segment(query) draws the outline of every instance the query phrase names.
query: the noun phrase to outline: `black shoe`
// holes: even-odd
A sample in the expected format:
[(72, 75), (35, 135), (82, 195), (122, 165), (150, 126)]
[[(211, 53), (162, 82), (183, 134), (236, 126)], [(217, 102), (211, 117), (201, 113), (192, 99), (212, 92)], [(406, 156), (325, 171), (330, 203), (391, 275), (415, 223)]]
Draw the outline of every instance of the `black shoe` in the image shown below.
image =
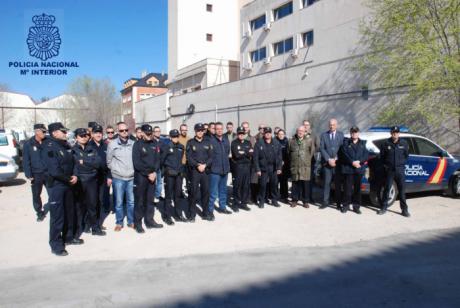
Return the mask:
[(106, 232), (101, 230), (102, 229), (96, 228), (98, 229), (92, 229), (92, 235), (97, 236), (105, 236), (106, 234)]
[(223, 209), (225, 210), (220, 210), (220, 213), (223, 214), (228, 214), (226, 215), (231, 214), (233, 213), (227, 209)]
[(170, 218), (166, 219), (164, 221), (167, 225), (171, 226), (175, 224), (174, 223), (172, 219)]
[(343, 206), (339, 208), (342, 213), (346, 213), (348, 210), (348, 206)]
[(68, 254), (68, 252), (64, 249), (60, 251), (53, 251), (51, 252), (57, 256), (67, 256)]
[(354, 208), (353, 211), (357, 214), (362, 214), (361, 210), (358, 208)]
[(275, 207), (280, 207), (280, 204), (276, 201), (272, 201), (272, 205)]
[(237, 206), (233, 206), (235, 207), (232, 207), (233, 212), (239, 212), (239, 207)]
[(264, 202), (259, 202), (258, 205), (259, 208), (262, 209), (264, 208)]
[(83, 232), (86, 233), (91, 233), (91, 227), (88, 225), (86, 225)]
[(243, 205), (239, 208), (242, 210), (246, 211), (250, 211), (251, 210), (247, 205)]
[(187, 220), (184, 216), (180, 215), (177, 216), (173, 218), (178, 222), (187, 222)]
[(155, 223), (157, 222), (153, 221), (145, 224), (148, 229), (157, 228), (157, 229), (159, 228), (163, 228), (163, 224)]
[(37, 214), (37, 218), (36, 220), (37, 222), (41, 222), (45, 219), (46, 215), (46, 214), (42, 212), (42, 213)]
[(378, 211), (377, 214), (378, 215), (382, 215), (386, 214), (386, 209), (382, 209)]
[(84, 243), (84, 240), (82, 239), (74, 239), (76, 238), (73, 239), (64, 243), (67, 245), (80, 245)]
[(187, 217), (187, 222), (191, 223), (195, 223), (195, 217), (189, 217), (188, 219)]
[(329, 206), (325, 203), (324, 203), (320, 205), (319, 208), (320, 209), (325, 209)]
[(135, 227), (135, 231), (140, 234), (143, 233), (145, 233), (145, 231), (141, 225), (136, 225)]
[(409, 214), (408, 210), (403, 210), (402, 212), (402, 216), (409, 218), (410, 216), (410, 212)]

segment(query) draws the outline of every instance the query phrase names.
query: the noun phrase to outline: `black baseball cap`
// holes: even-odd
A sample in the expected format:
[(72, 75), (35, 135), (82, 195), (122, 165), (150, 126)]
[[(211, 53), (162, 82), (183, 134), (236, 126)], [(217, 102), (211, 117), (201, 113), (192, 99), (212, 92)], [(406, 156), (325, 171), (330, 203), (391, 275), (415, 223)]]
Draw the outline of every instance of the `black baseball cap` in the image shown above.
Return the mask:
[(245, 134), (245, 131), (243, 127), (241, 126), (240, 125), (237, 129), (237, 134)]
[(204, 124), (200, 123), (196, 123), (198, 124), (195, 124), (194, 129), (196, 131), (201, 131), (205, 130)]
[(64, 127), (62, 123), (60, 122), (56, 122), (49, 124), (48, 129), (50, 134), (55, 131), (59, 130), (64, 131), (68, 131), (68, 129)]
[(39, 129), (45, 131), (47, 130), (45, 125), (43, 124), (35, 124), (33, 127), (34, 131), (35, 130)]
[(147, 124), (143, 124), (141, 127), (142, 132), (146, 133), (150, 133), (153, 132), (153, 129), (151, 125)]
[(97, 124), (93, 126), (92, 129), (93, 132), (100, 132), (102, 133), (104, 131), (102, 126), (98, 124)]
[(170, 130), (169, 135), (171, 137), (179, 137), (179, 135), (180, 135), (178, 130), (176, 129), (172, 129), (174, 130)]
[(265, 127), (263, 130), (264, 135), (266, 133), (272, 133), (272, 129), (269, 127)]
[(76, 136), (87, 135), (88, 135), (88, 130), (85, 128), (79, 128), (75, 129), (74, 133)]
[(391, 133), (397, 132), (398, 134), (400, 131), (400, 130), (399, 126), (392, 126), (391, 129)]
[(350, 129), (350, 133), (360, 132), (358, 131), (360, 131), (358, 127), (356, 126), (352, 126)]

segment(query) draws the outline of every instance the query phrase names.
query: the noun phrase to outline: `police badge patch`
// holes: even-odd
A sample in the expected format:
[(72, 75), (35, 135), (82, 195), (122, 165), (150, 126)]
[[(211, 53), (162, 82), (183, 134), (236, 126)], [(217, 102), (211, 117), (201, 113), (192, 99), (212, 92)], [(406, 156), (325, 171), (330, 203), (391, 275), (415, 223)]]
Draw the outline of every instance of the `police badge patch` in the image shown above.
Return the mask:
[(45, 61), (48, 59), (59, 55), (59, 50), (61, 42), (59, 31), (57, 27), (52, 26), (55, 21), (55, 17), (52, 15), (47, 15), (43, 13), (42, 15), (35, 15), (32, 19), (36, 26), (29, 28), (29, 32), (27, 40), (27, 44), (29, 49), (29, 54), (34, 57)]

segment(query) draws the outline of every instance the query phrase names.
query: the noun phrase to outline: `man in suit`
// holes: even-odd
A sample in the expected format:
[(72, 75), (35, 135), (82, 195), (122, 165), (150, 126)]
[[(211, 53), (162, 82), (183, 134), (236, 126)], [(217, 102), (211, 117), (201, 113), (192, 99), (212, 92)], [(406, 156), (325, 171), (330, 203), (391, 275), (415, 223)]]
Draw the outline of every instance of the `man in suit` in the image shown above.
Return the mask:
[(323, 168), (324, 176), (324, 181), (323, 200), (322, 205), (318, 208), (323, 209), (329, 206), (330, 191), (332, 178), (334, 179), (336, 204), (338, 209), (341, 210), (341, 175), (340, 168), (337, 167), (338, 161), (338, 152), (343, 143), (344, 135), (342, 132), (337, 130), (338, 125), (336, 119), (332, 118), (329, 122), (329, 131), (322, 133), (320, 140), (320, 149)]

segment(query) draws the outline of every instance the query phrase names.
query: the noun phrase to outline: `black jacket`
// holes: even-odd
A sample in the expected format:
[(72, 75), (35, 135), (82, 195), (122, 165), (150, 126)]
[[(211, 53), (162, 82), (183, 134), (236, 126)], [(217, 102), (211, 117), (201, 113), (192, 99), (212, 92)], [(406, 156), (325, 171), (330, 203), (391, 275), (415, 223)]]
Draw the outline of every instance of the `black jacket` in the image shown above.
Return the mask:
[(111, 175), (110, 170), (107, 165), (107, 143), (104, 141), (100, 141), (102, 142), (98, 145), (94, 140), (90, 140), (88, 144), (89, 145), (96, 149), (96, 150), (101, 161), (100, 162), (99, 174), (97, 175), (100, 177), (104, 177), (111, 178)]
[(36, 140), (34, 136), (25, 142), (23, 148), (23, 168), (26, 178), (32, 178), (33, 174), (40, 173), (46, 173), (46, 164), (43, 155), (43, 151), (44, 145), (47, 141), (47, 138), (44, 139), (41, 144)]
[(206, 169), (210, 169), (213, 162), (212, 159), (212, 154), (213, 148), (210, 142), (210, 137), (206, 138), (203, 138), (201, 142), (194, 138), (190, 139), (187, 143), (186, 150), (186, 157), (188, 166), (193, 169), (197, 168), (198, 164), (206, 164)]
[(70, 185), (70, 180), (74, 170), (74, 162), (73, 153), (71, 148), (67, 141), (59, 140), (51, 137), (46, 139), (46, 142), (43, 143), (44, 156), (47, 169), (48, 179), (48, 185), (51, 187), (56, 184)]
[(160, 147), (158, 142), (154, 140), (147, 141), (145, 140), (139, 140), (134, 143), (132, 153), (133, 164), (135, 172), (147, 176), (155, 171), (157, 173), (160, 167)]
[(76, 175), (80, 181), (85, 181), (97, 178), (101, 164), (101, 160), (98, 154), (97, 149), (90, 145), (86, 145), (83, 149), (79, 144), (75, 144), (72, 149), (73, 150), (74, 164), (74, 175)]
[[(368, 159), (369, 153), (366, 147), (366, 141), (359, 139), (357, 143), (353, 143), (351, 139), (345, 138), (339, 152), (339, 158), (342, 174), (363, 174), (365, 170), (364, 164)], [(360, 168), (356, 168), (351, 164), (355, 161), (359, 161), (361, 166)]]
[(174, 144), (173, 142), (167, 143), (169, 144), (162, 143), (160, 147), (161, 157), (161, 165), (165, 176), (166, 175), (177, 175), (182, 172), (183, 172), (183, 168), (182, 159), (184, 152), (184, 147), (181, 143)]
[(251, 163), (252, 153), (253, 155), (252, 147), (250, 141), (246, 140), (241, 141), (238, 139), (236, 139), (232, 141), (231, 146), (232, 162), (238, 165), (248, 165), (248, 169)]
[(254, 152), (253, 156), (255, 169), (256, 172), (263, 171), (261, 172), (273, 171), (269, 167), (271, 166), (275, 168), (275, 170), (282, 170), (282, 155), (280, 143), (273, 139), (272, 139), (271, 143), (266, 143), (264, 139), (262, 138), (257, 141), (254, 147)]
[(409, 156), (408, 144), (405, 140), (399, 139), (397, 143), (393, 142), (392, 138), (388, 138), (382, 145), (380, 149), (380, 157), (384, 166), (386, 170), (405, 170), (405, 165)]

